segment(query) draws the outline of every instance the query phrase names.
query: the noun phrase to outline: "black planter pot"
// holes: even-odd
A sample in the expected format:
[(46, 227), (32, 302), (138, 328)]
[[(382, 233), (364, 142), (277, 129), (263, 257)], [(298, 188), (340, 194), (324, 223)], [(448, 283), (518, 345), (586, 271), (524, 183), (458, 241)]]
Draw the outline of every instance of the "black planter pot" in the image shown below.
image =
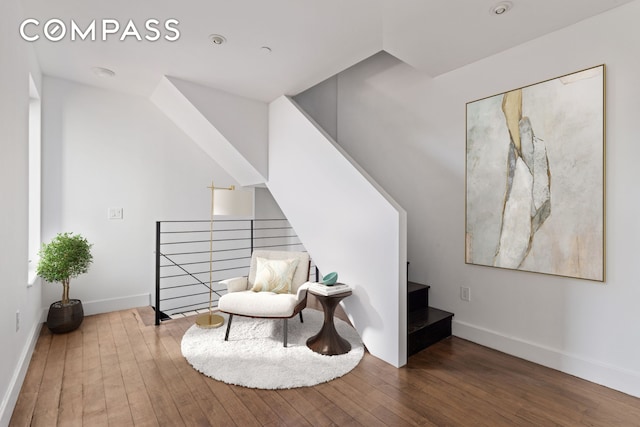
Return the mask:
[(84, 317), (83, 307), (81, 301), (77, 299), (70, 299), (69, 304), (64, 305), (59, 301), (53, 302), (50, 306), (47, 318), (47, 326), (51, 332), (57, 334), (70, 332), (78, 328), (82, 322)]

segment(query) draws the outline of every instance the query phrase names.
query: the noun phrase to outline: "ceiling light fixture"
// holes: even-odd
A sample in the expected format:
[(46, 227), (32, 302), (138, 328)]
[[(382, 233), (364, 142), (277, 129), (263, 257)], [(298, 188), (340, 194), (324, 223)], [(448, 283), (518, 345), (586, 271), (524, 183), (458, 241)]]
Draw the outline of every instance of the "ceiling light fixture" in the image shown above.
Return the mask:
[(509, 1), (504, 1), (506, 2), (501, 2), (496, 5), (492, 7), (490, 12), (494, 15), (498, 16), (503, 15), (509, 11), (513, 6), (513, 3)]
[(107, 68), (101, 67), (92, 67), (92, 70), (95, 75), (102, 78), (111, 78), (115, 77), (116, 73), (112, 70)]
[(271, 54), (272, 50), (270, 47), (266, 46), (263, 46), (260, 48), (260, 52), (265, 55)]
[(221, 45), (225, 43), (226, 42), (226, 38), (224, 36), (217, 34), (211, 34), (209, 37), (210, 41), (215, 45)]

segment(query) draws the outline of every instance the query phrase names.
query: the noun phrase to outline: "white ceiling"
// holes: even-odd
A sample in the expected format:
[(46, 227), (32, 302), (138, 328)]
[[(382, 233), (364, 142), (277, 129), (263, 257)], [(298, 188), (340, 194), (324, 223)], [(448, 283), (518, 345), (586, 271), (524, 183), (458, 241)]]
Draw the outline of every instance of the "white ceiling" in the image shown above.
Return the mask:
[[(513, 9), (505, 15), (495, 17), (489, 12), (498, 0), (192, 0), (181, 2), (174, 0), (110, 0), (101, 2), (81, 0), (22, 0), (26, 17), (39, 19), (42, 25), (51, 18), (61, 19), (69, 28), (71, 19), (84, 29), (92, 20), (117, 19), (123, 27), (131, 18), (144, 38), (144, 22), (151, 17), (164, 21), (171, 18), (179, 20), (180, 37), (178, 41), (138, 41), (132, 37), (119, 42), (119, 34), (111, 36), (106, 43), (100, 40), (100, 30), (96, 41), (71, 41), (68, 36), (56, 43), (43, 38), (33, 42), (43, 73), (87, 84), (148, 96), (158, 84), (162, 75), (169, 75), (258, 100), (270, 101), (283, 94), (294, 95), (384, 49), (395, 56), (434, 77), (633, 0), (512, 0)], [(110, 68), (118, 74), (112, 79), (99, 78), (90, 69), (95, 66)], [(224, 45), (214, 46), (207, 37), (213, 33), (222, 34), (228, 39)], [(271, 54), (261, 53), (261, 46), (270, 46)], [(30, 33), (43, 33), (31, 26)]]

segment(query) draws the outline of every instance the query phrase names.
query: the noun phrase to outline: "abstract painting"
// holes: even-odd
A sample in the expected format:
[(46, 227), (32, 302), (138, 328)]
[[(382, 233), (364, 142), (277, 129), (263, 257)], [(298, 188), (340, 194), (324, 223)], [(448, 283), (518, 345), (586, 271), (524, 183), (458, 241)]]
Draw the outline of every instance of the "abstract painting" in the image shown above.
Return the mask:
[(466, 109), (466, 263), (601, 281), (605, 278), (605, 65), (584, 70), (468, 103)]

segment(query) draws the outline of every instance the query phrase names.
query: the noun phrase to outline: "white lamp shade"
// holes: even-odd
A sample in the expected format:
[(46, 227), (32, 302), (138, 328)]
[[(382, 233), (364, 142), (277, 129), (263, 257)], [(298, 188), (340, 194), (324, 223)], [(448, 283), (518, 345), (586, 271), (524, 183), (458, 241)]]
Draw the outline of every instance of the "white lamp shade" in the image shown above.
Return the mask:
[(254, 211), (254, 193), (253, 189), (237, 189), (233, 190), (223, 189), (216, 189), (214, 192), (214, 201), (213, 214), (217, 215), (253, 217)]

